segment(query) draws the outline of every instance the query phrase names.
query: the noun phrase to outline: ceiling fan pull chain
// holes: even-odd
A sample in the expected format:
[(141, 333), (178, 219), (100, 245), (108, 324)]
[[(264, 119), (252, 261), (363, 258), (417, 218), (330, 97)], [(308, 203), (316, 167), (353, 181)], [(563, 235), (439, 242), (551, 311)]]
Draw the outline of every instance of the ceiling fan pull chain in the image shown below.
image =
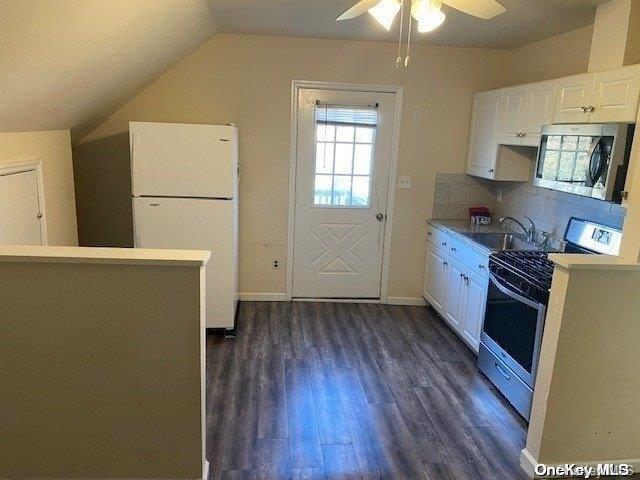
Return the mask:
[(396, 62), (396, 68), (397, 70), (400, 66), (402, 60), (401, 57), (401, 52), (402, 38), (403, 30), (404, 8), (404, 0), (401, 0), (400, 5), (401, 3), (400, 18), (399, 38), (398, 41), (398, 52)]
[(408, 25), (407, 44), (407, 48), (406, 55), (404, 63), (404, 67), (407, 68), (409, 64), (411, 58), (410, 56), (410, 52), (411, 38), (412, 28), (411, 19), (409, 19)]

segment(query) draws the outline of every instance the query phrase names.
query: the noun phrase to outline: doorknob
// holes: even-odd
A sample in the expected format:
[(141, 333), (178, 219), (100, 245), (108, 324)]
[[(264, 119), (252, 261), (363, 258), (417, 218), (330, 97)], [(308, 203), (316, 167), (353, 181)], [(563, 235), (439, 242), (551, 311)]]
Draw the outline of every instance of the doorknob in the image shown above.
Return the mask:
[(379, 213), (376, 215), (376, 219), (380, 222), (382, 222), (383, 221), (385, 216), (383, 215), (385, 214)]

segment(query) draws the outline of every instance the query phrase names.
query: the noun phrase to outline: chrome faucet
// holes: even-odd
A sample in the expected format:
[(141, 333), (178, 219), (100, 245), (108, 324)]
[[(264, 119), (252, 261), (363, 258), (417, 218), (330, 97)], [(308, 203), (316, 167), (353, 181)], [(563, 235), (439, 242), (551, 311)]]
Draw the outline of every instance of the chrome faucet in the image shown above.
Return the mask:
[(535, 225), (532, 219), (526, 216), (522, 216), (529, 221), (530, 225), (526, 227), (518, 220), (516, 218), (509, 216), (498, 219), (501, 224), (507, 220), (513, 222), (519, 226), (524, 232), (526, 236), (526, 241), (530, 242), (534, 241), (535, 237), (536, 230)]

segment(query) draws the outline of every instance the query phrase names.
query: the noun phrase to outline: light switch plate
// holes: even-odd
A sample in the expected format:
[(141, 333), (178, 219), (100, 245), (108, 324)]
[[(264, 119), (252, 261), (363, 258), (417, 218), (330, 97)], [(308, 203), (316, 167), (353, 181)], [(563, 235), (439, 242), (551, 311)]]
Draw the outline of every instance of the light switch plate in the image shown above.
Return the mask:
[(411, 177), (409, 176), (402, 176), (398, 178), (398, 188), (403, 189), (410, 189), (411, 187)]
[(503, 195), (502, 189), (497, 189), (496, 196), (496, 201), (499, 203), (503, 202), (502, 201), (502, 193)]

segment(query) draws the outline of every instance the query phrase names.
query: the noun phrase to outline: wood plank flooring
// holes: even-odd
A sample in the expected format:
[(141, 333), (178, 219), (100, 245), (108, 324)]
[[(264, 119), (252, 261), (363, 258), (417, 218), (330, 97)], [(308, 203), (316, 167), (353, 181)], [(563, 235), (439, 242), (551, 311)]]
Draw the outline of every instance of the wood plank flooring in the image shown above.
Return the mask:
[(333, 303), (241, 303), (238, 336), (234, 341), (211, 335), (207, 339), (207, 453), (210, 464), (210, 480), (237, 479), (328, 479), (332, 480), (407, 479), (438, 480), (526, 479), (517, 463), (526, 438), (526, 424), (476, 368), (474, 356), (431, 309), (418, 307)]

